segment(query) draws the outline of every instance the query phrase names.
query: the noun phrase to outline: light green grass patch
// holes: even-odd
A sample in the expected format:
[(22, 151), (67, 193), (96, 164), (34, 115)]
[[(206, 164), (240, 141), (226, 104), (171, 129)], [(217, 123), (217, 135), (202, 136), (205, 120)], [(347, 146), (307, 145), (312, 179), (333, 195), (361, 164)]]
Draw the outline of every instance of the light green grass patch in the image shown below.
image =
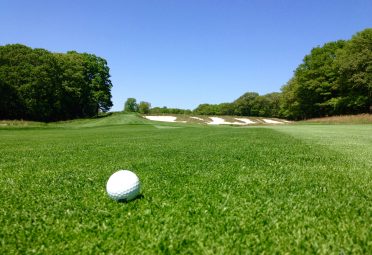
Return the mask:
[(366, 164), (365, 170), (371, 171), (372, 167), (372, 125), (352, 125), (348, 124), (344, 125), (341, 124), (337, 125), (319, 125), (315, 126), (311, 125), (280, 126), (270, 127), (281, 132), (291, 135), (314, 146), (323, 146), (335, 151), (360, 162)]

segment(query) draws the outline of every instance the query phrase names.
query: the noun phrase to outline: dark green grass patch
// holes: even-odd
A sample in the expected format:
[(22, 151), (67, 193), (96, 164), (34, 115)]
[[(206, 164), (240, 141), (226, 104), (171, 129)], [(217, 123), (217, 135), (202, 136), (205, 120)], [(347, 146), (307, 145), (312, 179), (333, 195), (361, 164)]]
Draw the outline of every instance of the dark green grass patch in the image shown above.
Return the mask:
[[(149, 125), (119, 125), (110, 127), (91, 128), (24, 130), (0, 130), (0, 253), (72, 254), (83, 253), (141, 254), (182, 253), (205, 254), (276, 253), (318, 253), (323, 254), (338, 253), (369, 253), (372, 249), (371, 239), (372, 209), (371, 169), (365, 169), (366, 164), (347, 152), (341, 153), (328, 146), (294, 136), (269, 128), (194, 127), (174, 128), (159, 128)], [(136, 172), (142, 181), (142, 196), (130, 203), (118, 203), (109, 199), (105, 192), (105, 185), (109, 176), (119, 169), (130, 169)]]

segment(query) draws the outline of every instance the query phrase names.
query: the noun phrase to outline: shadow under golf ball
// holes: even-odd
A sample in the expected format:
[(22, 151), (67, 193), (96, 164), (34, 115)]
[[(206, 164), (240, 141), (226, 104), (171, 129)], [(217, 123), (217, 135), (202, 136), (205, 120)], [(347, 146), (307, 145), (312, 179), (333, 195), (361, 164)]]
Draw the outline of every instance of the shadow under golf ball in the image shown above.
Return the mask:
[(125, 198), (126, 199), (123, 199), (115, 200), (119, 203), (127, 203), (132, 202), (138, 200), (144, 199), (145, 198), (143, 194), (140, 194), (138, 195), (134, 198), (129, 200)]

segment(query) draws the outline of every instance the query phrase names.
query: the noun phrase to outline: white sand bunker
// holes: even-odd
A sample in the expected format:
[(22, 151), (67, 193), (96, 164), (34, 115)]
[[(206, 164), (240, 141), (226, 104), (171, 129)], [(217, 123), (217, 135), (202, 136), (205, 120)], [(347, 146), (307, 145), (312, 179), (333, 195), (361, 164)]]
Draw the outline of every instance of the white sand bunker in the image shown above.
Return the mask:
[(242, 122), (246, 124), (254, 124), (257, 123), (247, 118), (234, 118), (237, 120)]
[[(243, 126), (253, 124), (285, 124), (289, 121), (281, 120), (268, 119), (264, 118), (263, 119), (259, 118), (255, 118), (254, 121), (246, 117), (236, 118), (232, 117), (228, 117), (228, 120), (237, 120), (232, 122), (231, 121), (227, 121), (223, 118), (219, 117), (207, 117), (207, 115), (204, 119), (199, 117), (193, 116), (188, 116), (188, 118), (197, 120), (209, 125), (236, 125)], [(177, 117), (175, 116), (142, 116), (145, 118), (154, 121), (180, 123), (188, 123), (188, 121), (177, 121)]]
[(266, 123), (273, 124), (283, 124), (283, 122), (278, 121), (270, 119), (264, 119), (262, 120)]
[(237, 125), (243, 125), (246, 123), (238, 122), (226, 122), (223, 118), (215, 117), (209, 117), (211, 120), (212, 118), (212, 122), (208, 122), (207, 124), (212, 125), (224, 125), (228, 124)]
[(176, 122), (177, 117), (171, 116), (143, 116), (147, 119), (155, 121), (168, 122)]

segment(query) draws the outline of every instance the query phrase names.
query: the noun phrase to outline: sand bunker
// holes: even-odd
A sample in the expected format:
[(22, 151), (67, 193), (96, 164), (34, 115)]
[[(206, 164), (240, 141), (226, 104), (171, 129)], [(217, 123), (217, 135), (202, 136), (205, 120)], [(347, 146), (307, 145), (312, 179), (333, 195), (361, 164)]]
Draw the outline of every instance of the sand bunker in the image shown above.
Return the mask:
[(273, 124), (283, 124), (283, 122), (278, 121), (270, 119), (264, 119), (262, 120), (266, 123)]
[(177, 117), (171, 116), (143, 116), (147, 119), (155, 121), (168, 122), (176, 122)]
[(247, 118), (234, 118), (237, 120), (242, 122), (246, 124), (254, 124), (257, 123)]
[(211, 121), (213, 122), (209, 122), (206, 124), (213, 125), (227, 125), (225, 124), (230, 125), (228, 124), (233, 125), (244, 125), (244, 123), (240, 122), (226, 122), (223, 118), (215, 117), (208, 117), (213, 120)]
[[(188, 118), (198, 120), (205, 124), (212, 125), (235, 125), (244, 126), (254, 124), (284, 124), (289, 122), (285, 120), (278, 120), (270, 119), (262, 118), (264, 119), (258, 118), (254, 118), (254, 121), (248, 118), (235, 118), (229, 117), (226, 119), (231, 120), (237, 120), (233, 122), (229, 121), (227, 121), (221, 117), (207, 117), (207, 115), (204, 119), (199, 117), (191, 116), (185, 116), (188, 117)], [(188, 123), (188, 121), (177, 121), (177, 117), (175, 116), (142, 116), (148, 120), (165, 122), (182, 123)], [(185, 118), (184, 116), (183, 119)]]

